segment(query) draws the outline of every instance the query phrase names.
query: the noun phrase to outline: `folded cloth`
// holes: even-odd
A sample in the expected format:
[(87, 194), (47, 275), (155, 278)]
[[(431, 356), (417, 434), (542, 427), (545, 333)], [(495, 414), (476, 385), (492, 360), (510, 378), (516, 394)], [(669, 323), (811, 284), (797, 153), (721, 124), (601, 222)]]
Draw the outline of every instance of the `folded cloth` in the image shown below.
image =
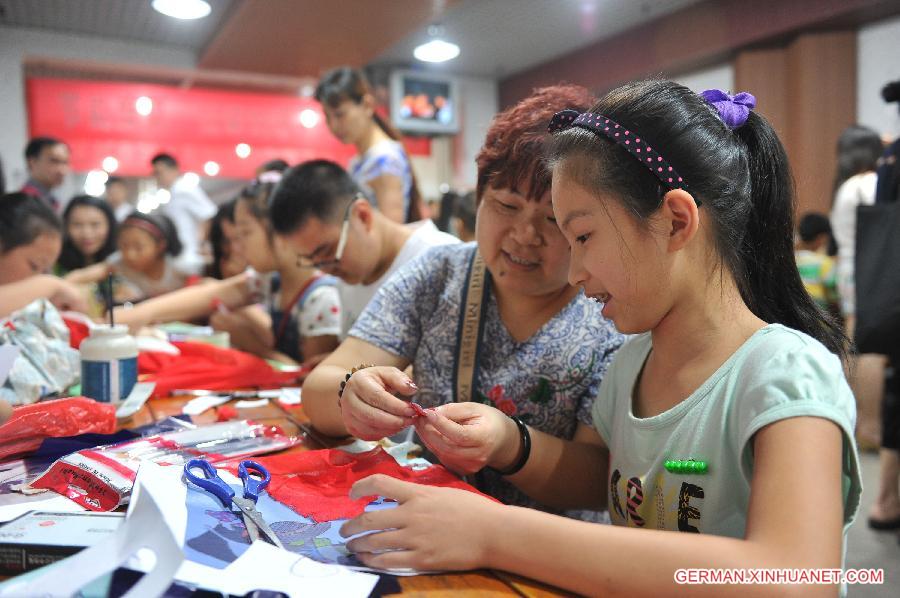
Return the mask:
[[(371, 496), (354, 500), (349, 497), (350, 488), (356, 481), (377, 473), (382, 473), (398, 479), (425, 485), (458, 488), (488, 497), (457, 477), (439, 464), (419, 470), (401, 466), (389, 455), (379, 447), (363, 453), (349, 453), (339, 449), (328, 449), (255, 458), (269, 470), (272, 478), (267, 491), (274, 499), (290, 507), (296, 512), (317, 522), (322, 522), (355, 517), (363, 513), (366, 506), (376, 498)], [(237, 476), (237, 463), (227, 466)]]
[(176, 389), (197, 389), (226, 390), (251, 387), (272, 388), (295, 384), (297, 380), (306, 374), (305, 370), (289, 372), (281, 372), (274, 369), (263, 359), (241, 351), (213, 346), (207, 343), (189, 342), (172, 342), (180, 351), (180, 356), (162, 352), (140, 352), (138, 359), (138, 367), (141, 380), (156, 382), (153, 397), (166, 397)]

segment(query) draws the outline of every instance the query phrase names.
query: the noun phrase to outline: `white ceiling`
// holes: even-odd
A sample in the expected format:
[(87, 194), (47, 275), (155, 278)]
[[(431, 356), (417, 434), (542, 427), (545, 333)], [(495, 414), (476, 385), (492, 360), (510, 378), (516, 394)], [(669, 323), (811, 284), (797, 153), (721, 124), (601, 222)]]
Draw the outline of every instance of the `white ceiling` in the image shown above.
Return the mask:
[(446, 40), (459, 44), (461, 51), (458, 58), (440, 65), (430, 65), (412, 60), (414, 46), (428, 39), (427, 29), (415, 32), (375, 59), (378, 64), (414, 64), (419, 67), (447, 72), (494, 77), (504, 77), (526, 69), (692, 4), (699, 0), (463, 0), (460, 4), (449, 9), (442, 21)]
[(202, 49), (218, 30), (234, 4), (234, 0), (208, 0), (212, 10), (208, 17), (197, 20), (181, 21), (158, 13), (151, 6), (150, 0), (0, 0), (0, 25), (15, 27), (35, 28), (133, 41), (198, 50)]

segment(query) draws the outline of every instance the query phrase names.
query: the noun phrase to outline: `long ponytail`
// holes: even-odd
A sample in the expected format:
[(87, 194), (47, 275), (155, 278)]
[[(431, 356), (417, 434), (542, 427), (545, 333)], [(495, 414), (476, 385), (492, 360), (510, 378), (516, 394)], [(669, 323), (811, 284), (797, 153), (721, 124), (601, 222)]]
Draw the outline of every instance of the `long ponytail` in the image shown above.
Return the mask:
[(784, 147), (770, 125), (763, 117), (751, 112), (746, 123), (733, 132), (746, 146), (751, 188), (751, 207), (740, 252), (741, 261), (744, 265), (743, 280), (738, 282), (745, 303), (761, 319), (768, 322), (777, 322), (808, 334), (842, 357), (846, 357), (846, 337), (835, 319), (818, 307), (804, 287), (794, 257), (793, 236), (796, 205), (793, 180)]

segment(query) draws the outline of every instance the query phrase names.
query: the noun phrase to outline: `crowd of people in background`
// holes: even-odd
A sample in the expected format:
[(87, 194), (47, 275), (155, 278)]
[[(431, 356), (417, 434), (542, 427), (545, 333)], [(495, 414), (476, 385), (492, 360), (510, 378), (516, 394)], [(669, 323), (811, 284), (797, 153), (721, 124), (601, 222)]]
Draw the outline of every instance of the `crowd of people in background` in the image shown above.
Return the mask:
[[(785, 396), (753, 408), (728, 402), (700, 413), (710, 433), (697, 441), (733, 464), (731, 483), (708, 488), (706, 532), (741, 539), (754, 530), (772, 541), (783, 522), (771, 497), (750, 499), (750, 486), (787, 480), (805, 464), (835, 466), (831, 476), (804, 478), (798, 493), (820, 497), (807, 506), (830, 522), (820, 534), (793, 524), (790, 546), (800, 557), (783, 556), (779, 563), (839, 565), (841, 528), (852, 519), (860, 487), (853, 440), (883, 447), (881, 489), (868, 521), (874, 529), (900, 529), (898, 383), (894, 356), (854, 355), (856, 207), (874, 204), (886, 143), (867, 127), (852, 126), (838, 140), (838, 167), (831, 213), (804, 213), (796, 225), (786, 155), (769, 123), (749, 109), (736, 124), (709, 107), (735, 98), (702, 97), (668, 81), (626, 84), (599, 100), (575, 85), (544, 88), (495, 117), (479, 156), (475, 191), (446, 194), (432, 222), (400, 138), (376, 111), (372, 91), (358, 71), (343, 67), (326, 73), (315, 92), (333, 134), (358, 150), (348, 169), (328, 160), (266, 162), (239, 195), (217, 207), (199, 186), (185, 181), (176, 156), (159, 152), (147, 166), (170, 200), (148, 215), (133, 209), (124, 179), (109, 177), (104, 197), (58, 198), (55, 192), (68, 174), (70, 148), (59, 139), (36, 137), (25, 148), (30, 178), (21, 191), (0, 198), (0, 317), (39, 298), (99, 317), (105, 308), (101, 286), (112, 280), (116, 320), (134, 328), (173, 320), (202, 321), (228, 333), (233, 346), (262, 357), (313, 368), (304, 387), (304, 409), (316, 427), (327, 434), (380, 440), (413, 425), (432, 455), (459, 473), (472, 474), (479, 489), (508, 503), (592, 521), (607, 507), (614, 522), (643, 526), (633, 507), (643, 452), (689, 446), (680, 422), (666, 417), (696, 387), (727, 398), (740, 370), (742, 388), (779, 387)], [(355, 532), (397, 528), (353, 541), (367, 565), (447, 568), (493, 566), (526, 573), (528, 542), (502, 541), (494, 556), (459, 554), (458, 546), (478, 546), (478, 527), (508, 519), (548, 544), (561, 529), (605, 558), (603, 567), (569, 569), (585, 555), (543, 554), (545, 579), (578, 590), (588, 589), (592, 574), (611, 578), (627, 568), (603, 546), (625, 546), (631, 540), (522, 513), (502, 516), (493, 507), (435, 489), (420, 491), (378, 478), (358, 491), (398, 498), (397, 512), (412, 518), (376, 527), (383, 514), (349, 524)], [(770, 567), (749, 545), (660, 536), (650, 562), (662, 562), (674, 554), (701, 554), (709, 567), (730, 555)], [(690, 182), (686, 188), (605, 133), (578, 113), (602, 114), (654, 137), (658, 161)], [(853, 429), (853, 398), (841, 372), (845, 371), (861, 408), (884, 402), (880, 440)], [(416, 516), (429, 509), (416, 492), (453, 513), (456, 498), (470, 506), (452, 533)], [(472, 371), (462, 368), (472, 286), (478, 284), (475, 352), (481, 358)], [(689, 514), (661, 513), (654, 527), (687, 530)], [(446, 549), (441, 558), (421, 551), (404, 530), (412, 530)], [(430, 413), (423, 421), (402, 397), (415, 396)], [(661, 436), (650, 439), (640, 422), (657, 418)], [(738, 440), (723, 434), (737, 420), (748, 433)], [(628, 504), (603, 499), (608, 483)], [(740, 466), (756, 458), (757, 478)], [(797, 438), (825, 447), (818, 455)], [(472, 389), (471, 403), (455, 400)]]

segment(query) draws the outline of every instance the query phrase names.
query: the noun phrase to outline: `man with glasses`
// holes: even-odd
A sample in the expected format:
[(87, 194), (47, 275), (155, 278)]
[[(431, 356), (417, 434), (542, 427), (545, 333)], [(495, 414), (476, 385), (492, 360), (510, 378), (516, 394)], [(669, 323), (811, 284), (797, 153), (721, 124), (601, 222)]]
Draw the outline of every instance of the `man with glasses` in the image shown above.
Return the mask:
[(342, 282), (339, 286), (343, 314), (342, 331), (344, 335), (381, 285), (401, 266), (431, 247), (460, 242), (455, 237), (439, 231), (430, 220), (402, 225), (389, 219), (372, 206), (346, 171), (337, 164), (326, 160), (314, 160), (299, 165), (287, 171), (270, 201), (270, 216), (274, 232), (297, 251), (299, 267), (314, 267), (338, 277)]

